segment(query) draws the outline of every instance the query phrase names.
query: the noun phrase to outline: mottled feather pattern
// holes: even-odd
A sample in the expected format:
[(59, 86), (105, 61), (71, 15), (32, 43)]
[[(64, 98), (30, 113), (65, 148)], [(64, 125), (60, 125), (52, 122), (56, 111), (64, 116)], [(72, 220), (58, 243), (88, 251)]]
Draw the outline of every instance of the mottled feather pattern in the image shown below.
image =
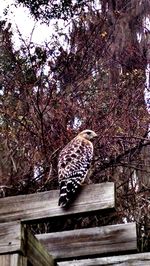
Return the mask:
[(59, 205), (64, 207), (68, 205), (74, 198), (74, 197), (85, 179), (89, 168), (90, 166), (93, 155), (93, 146), (92, 142), (85, 138), (81, 136), (77, 136), (62, 150), (59, 156), (58, 165), (58, 173), (60, 189)]

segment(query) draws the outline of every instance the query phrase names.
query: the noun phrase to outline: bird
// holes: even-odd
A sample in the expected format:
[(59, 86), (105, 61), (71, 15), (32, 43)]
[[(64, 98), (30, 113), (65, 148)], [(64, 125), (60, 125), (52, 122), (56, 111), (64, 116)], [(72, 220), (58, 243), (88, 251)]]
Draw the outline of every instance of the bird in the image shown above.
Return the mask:
[(59, 155), (58, 160), (58, 178), (60, 190), (58, 205), (62, 207), (68, 207), (69, 205), (73, 200), (83, 184), (84, 184), (86, 178), (93, 158), (93, 143), (91, 142), (97, 135), (95, 132), (89, 129), (86, 129), (81, 132), (66, 145), (62, 150)]

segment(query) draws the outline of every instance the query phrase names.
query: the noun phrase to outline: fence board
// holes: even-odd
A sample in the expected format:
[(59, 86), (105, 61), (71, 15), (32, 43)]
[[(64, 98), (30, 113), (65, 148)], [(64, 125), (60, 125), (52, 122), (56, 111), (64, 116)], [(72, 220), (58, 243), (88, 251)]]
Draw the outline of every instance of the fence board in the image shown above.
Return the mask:
[(128, 223), (130, 224), (111, 225), (107, 226), (84, 229), (75, 230), (53, 233), (37, 235), (36, 236), (54, 258), (58, 259), (71, 258), (77, 258), (77, 257), (93, 255), (100, 254), (116, 252), (124, 252), (133, 251), (137, 250), (136, 227), (136, 223)]
[(23, 252), (23, 243), (21, 240), (22, 236), (20, 235), (22, 234), (21, 230), (21, 226), (20, 222), (13, 222), (11, 223), (6, 223), (0, 224), (0, 254), (1, 254), (9, 252), (16, 252), (20, 251)]
[[(54, 265), (54, 261), (52, 257), (44, 248), (37, 238), (32, 235), (30, 231), (27, 230), (25, 225), (21, 225), (21, 223), (17, 221), (13, 222), (0, 224), (0, 253), (2, 255), (10, 253), (18, 253), (23, 255), (26, 256), (33, 266), (52, 266)], [(0, 256), (2, 261), (3, 259), (3, 265), (7, 264), (7, 260), (14, 260), (14, 266), (18, 265), (17, 264), (17, 260), (18, 258), (14, 257), (9, 257), (5, 256), (1, 257), (1, 255)], [(20, 262), (22, 258), (20, 258)], [(16, 263), (15, 261), (16, 258)]]
[(18, 254), (6, 254), (8, 255), (4, 254), (6, 255), (0, 255), (0, 266), (27, 266), (27, 258), (22, 256)]
[(72, 204), (68, 210), (65, 210), (58, 206), (58, 202), (59, 192), (58, 190), (53, 190), (46, 192), (37, 193), (28, 195), (9, 197), (4, 198), (0, 199), (0, 223), (5, 222), (19, 220), (26, 221), (34, 221), (40, 219), (61, 216), (79, 213), (84, 213), (89, 212), (106, 209), (113, 209), (115, 206), (115, 194), (114, 183), (110, 182), (105, 183), (89, 185), (82, 188), (82, 190), (79, 196)]
[(52, 257), (42, 245), (28, 230), (27, 232), (27, 243), (26, 254), (28, 259), (33, 266), (54, 266), (54, 261)]
[(115, 266), (149, 266), (150, 264), (150, 253), (141, 253), (139, 254), (125, 255), (109, 257), (99, 258), (88, 259), (82, 260), (78, 260), (62, 262), (58, 262), (57, 265), (58, 266), (102, 266), (108, 265)]

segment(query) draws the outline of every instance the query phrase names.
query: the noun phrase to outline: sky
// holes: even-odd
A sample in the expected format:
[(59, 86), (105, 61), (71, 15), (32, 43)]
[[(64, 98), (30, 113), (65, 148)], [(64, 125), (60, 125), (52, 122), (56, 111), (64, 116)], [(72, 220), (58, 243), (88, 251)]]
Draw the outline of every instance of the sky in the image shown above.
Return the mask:
[[(17, 26), (22, 35), (25, 40), (29, 39), (31, 35), (32, 30), (33, 32), (32, 37), (32, 41), (37, 44), (41, 44), (45, 42), (46, 41), (48, 41), (51, 36), (54, 30), (52, 22), (48, 27), (46, 24), (40, 24), (40, 22), (35, 21), (33, 18), (30, 14), (27, 8), (23, 7), (23, 5), (15, 7), (14, 5), (15, 1), (13, 0), (0, 0), (0, 18), (3, 19), (7, 18), (8, 22), (12, 23), (12, 27), (14, 36), (14, 41), (16, 46), (19, 46), (19, 41), (18, 37), (17, 28)], [(5, 17), (3, 13), (3, 11), (9, 6), (11, 10), (11, 12), (9, 9), (7, 16)]]
[[(13, 40), (14, 48), (19, 49), (22, 42), (19, 37), (18, 30), (19, 30), (24, 41), (29, 42), (27, 41), (31, 41), (36, 45), (41, 45), (46, 43), (44, 42), (48, 42), (52, 39), (53, 35), (58, 36), (58, 34), (55, 30), (55, 26), (56, 22), (60, 32), (62, 30), (63, 33), (68, 34), (71, 23), (65, 22), (61, 19), (57, 20), (52, 18), (48, 25), (45, 23), (39, 23), (41, 22), (35, 20), (30, 14), (29, 10), (25, 7), (22, 5), (15, 6), (15, 0), (0, 0), (0, 19), (4, 19), (8, 22), (6, 23), (11, 23), (11, 27), (13, 34), (12, 40)], [(59, 34), (59, 41), (62, 46), (63, 44), (63, 48), (67, 50), (68, 49), (68, 45), (65, 40), (65, 37), (62, 33), (61, 37)], [(7, 15), (5, 17), (3, 13), (6, 8), (8, 11)], [(31, 38), (30, 40), (31, 36), (32, 34), (32, 40)]]

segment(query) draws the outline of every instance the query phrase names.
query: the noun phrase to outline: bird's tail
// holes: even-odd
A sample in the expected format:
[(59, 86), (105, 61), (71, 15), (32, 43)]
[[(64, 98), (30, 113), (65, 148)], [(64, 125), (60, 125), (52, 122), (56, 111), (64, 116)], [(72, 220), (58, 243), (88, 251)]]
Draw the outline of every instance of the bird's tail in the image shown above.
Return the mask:
[(72, 202), (75, 197), (77, 193), (80, 189), (81, 185), (81, 178), (79, 177), (73, 177), (68, 180), (62, 180), (60, 183), (60, 193), (58, 205), (63, 207), (67, 207), (69, 204), (70, 203)]

